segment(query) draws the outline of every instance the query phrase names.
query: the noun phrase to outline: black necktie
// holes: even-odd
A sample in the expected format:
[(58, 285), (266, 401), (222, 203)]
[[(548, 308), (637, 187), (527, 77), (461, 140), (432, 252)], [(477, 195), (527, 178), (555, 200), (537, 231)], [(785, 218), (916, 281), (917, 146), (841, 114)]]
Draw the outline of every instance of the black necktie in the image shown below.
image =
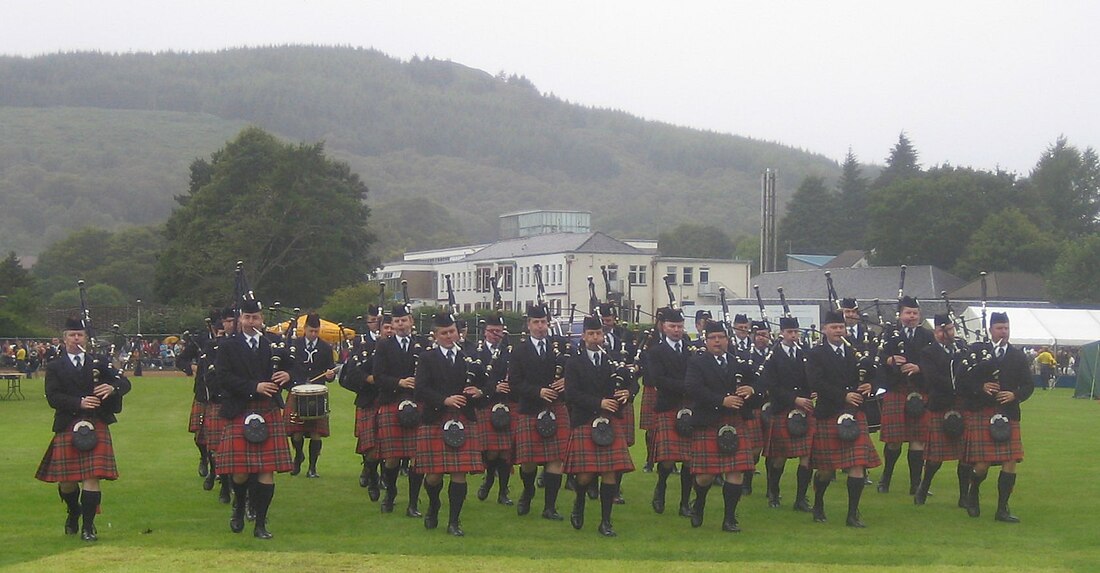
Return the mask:
[(252, 351), (256, 351), (258, 348), (258, 343), (256, 338), (254, 338), (250, 337), (250, 346)]
[(998, 346), (998, 347), (996, 351), (996, 356), (998, 359), (1003, 358), (1005, 351), (1005, 347), (1003, 346)]
[(789, 355), (791, 359), (795, 359), (796, 357), (796, 351), (794, 347), (789, 347), (788, 350)]
[(455, 358), (453, 350), (448, 350), (446, 354), (447, 358), (453, 366)]
[(598, 368), (600, 364), (600, 355), (599, 353), (595, 353), (592, 355), (592, 359), (594, 366)]
[(835, 352), (839, 357), (844, 358), (844, 353), (843, 348), (838, 346), (839, 347), (835, 347)]
[(721, 356), (719, 357), (718, 358), (718, 362), (720, 366), (723, 370), (725, 370), (727, 366), (727, 364), (725, 356)]
[(545, 343), (542, 339), (538, 343), (537, 347), (538, 351), (538, 355), (541, 357), (545, 355)]
[(74, 364), (75, 366), (78, 370), (82, 368), (82, 362), (81, 358), (79, 355), (75, 356)]
[(403, 352), (408, 352), (408, 339), (406, 338), (402, 338), (401, 340), (401, 344)]
[(681, 344), (680, 342), (676, 342), (674, 348), (677, 354), (681, 353)]
[(912, 340), (914, 332), (914, 329), (911, 327), (907, 327), (906, 330), (906, 336), (907, 340)]

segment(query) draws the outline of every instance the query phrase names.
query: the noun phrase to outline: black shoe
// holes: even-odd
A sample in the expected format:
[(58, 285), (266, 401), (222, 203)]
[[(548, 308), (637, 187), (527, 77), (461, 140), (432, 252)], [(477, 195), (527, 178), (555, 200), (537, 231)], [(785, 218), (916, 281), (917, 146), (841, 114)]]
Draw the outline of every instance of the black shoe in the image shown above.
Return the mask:
[(961, 494), (958, 499), (957, 507), (965, 509), (968, 507), (968, 502), (965, 494)]
[(267, 531), (265, 525), (257, 523), (254, 528), (254, 537), (260, 539), (265, 539), (265, 540), (273, 538), (273, 534)]
[(459, 522), (453, 522), (448, 524), (447, 533), (451, 535), (456, 537), (460, 537), (464, 536), (464, 531), (463, 531)]
[(653, 497), (651, 504), (654, 511), (658, 514), (663, 514), (665, 509), (665, 498), (659, 491), (655, 489)]
[(752, 486), (747, 484), (748, 483), (744, 483), (742, 486), (742, 494), (743, 496), (747, 496), (752, 494)]
[(878, 493), (883, 494), (889, 493), (889, 489), (890, 485), (888, 482), (879, 482), (876, 489)]
[(980, 517), (980, 505), (977, 499), (974, 499), (969, 500), (966, 509), (969, 517), (975, 518)]
[(681, 505), (679, 509), (678, 516), (683, 517), (690, 518), (694, 514), (690, 504), (686, 505)]
[(735, 532), (733, 533), (741, 532), (737, 519), (733, 519), (724, 521), (722, 525), (722, 531), (727, 532)]
[(239, 515), (235, 511), (229, 522), (231, 532), (235, 533), (239, 533), (243, 531), (244, 526), (244, 522), (243, 515)]
[(595, 481), (589, 485), (587, 489), (587, 493), (588, 499), (595, 501), (595, 500), (599, 499), (599, 487), (595, 485)]
[(690, 516), (691, 522), (691, 527), (696, 528), (700, 527), (703, 523), (704, 517), (702, 511), (697, 514), (693, 511)]
[(81, 537), (82, 541), (89, 542), (94, 542), (98, 540), (96, 531), (93, 529), (90, 530), (86, 529), (81, 532)]
[(68, 513), (65, 523), (65, 528), (64, 530), (66, 535), (74, 535), (78, 533), (80, 513)]
[(652, 473), (654, 468), (653, 464), (651, 463), (646, 463), (643, 467), (643, 472), (648, 473)]
[[(536, 480), (536, 487), (538, 488), (542, 488), (544, 487), (544, 483), (543, 474), (544, 473), (540, 472), (537, 477)], [(567, 481), (566, 486), (566, 488), (569, 489), (569, 485)]]
[(245, 515), (245, 519), (250, 522), (254, 522), (256, 519), (256, 515), (252, 506), (250, 502), (246, 502)]
[(620, 491), (613, 499), (613, 503), (617, 505), (622, 505), (627, 504), (625, 500), (622, 496)]
[(380, 497), (380, 491), (377, 485), (369, 484), (367, 489), (369, 498), (371, 502), (376, 502)]
[(218, 501), (223, 504), (229, 504), (231, 500), (230, 497), (230, 491), (228, 487), (223, 487), (219, 493)]
[(198, 473), (199, 477), (204, 477), (204, 478), (208, 476), (209, 470), (207, 463), (205, 459), (200, 459), (198, 469)]
[(767, 495), (767, 503), (769, 508), (780, 508), (781, 506), (780, 500), (777, 496), (771, 495)]
[(874, 484), (874, 483), (870, 476), (865, 476), (864, 481), (865, 486), (875, 485)]
[(413, 505), (407, 506), (406, 516), (410, 518), (420, 518), (424, 515), (419, 511), (417, 506)]
[(995, 515), (995, 520), (997, 521), (1009, 523), (1019, 523), (1020, 519), (1016, 516), (1012, 514), (1007, 506), (998, 509)]
[(823, 523), (828, 522), (823, 508), (816, 508), (816, 507), (812, 509), (813, 521), (819, 523)]
[(497, 503), (502, 505), (509, 506), (515, 505), (513, 501), (508, 495), (508, 491), (506, 489), (502, 489), (498, 494)]
[(614, 537), (617, 535), (609, 521), (602, 521), (599, 526), (598, 531), (601, 536), (606, 537)]
[(318, 478), (319, 476), (315, 468), (310, 468), (307, 472), (306, 477), (309, 478)]
[(541, 514), (542, 518), (549, 520), (560, 521), (564, 520), (564, 517), (554, 508), (547, 508)]
[(812, 508), (806, 497), (802, 497), (795, 501), (794, 510), (800, 512), (813, 512)]
[(301, 470), (302, 463), (304, 462), (304, 455), (296, 454), (293, 460), (293, 467), (289, 474), (292, 476), (296, 476), (300, 474)]
[(359, 485), (361, 488), (365, 488), (369, 486), (371, 480), (368, 472), (365, 466), (359, 477)]
[(429, 511), (428, 515), (424, 517), (424, 524), (425, 528), (429, 530), (436, 529), (438, 525), (438, 514), (433, 514), (435, 513)]
[(918, 488), (914, 495), (914, 505), (924, 505), (927, 500), (927, 492), (922, 488)]
[(395, 504), (394, 505), (394, 500), (386, 499), (381, 502), (380, 507), (382, 513), (393, 513)]
[(846, 526), (850, 527), (859, 528), (865, 528), (866, 526), (861, 520), (858, 512), (856, 513), (849, 513), (846, 519)]
[(575, 503), (570, 516), (570, 523), (574, 529), (579, 530), (583, 528), (584, 520), (584, 508), (578, 504)]
[(211, 491), (215, 484), (216, 476), (212, 473), (208, 473), (205, 477), (203, 484), (203, 489), (206, 491)]
[(476, 496), (479, 501), (483, 501), (487, 500), (489, 494), (490, 484), (486, 479), (481, 485), (476, 492)]
[(517, 515), (522, 516), (527, 515), (530, 511), (532, 496), (528, 496), (525, 492), (520, 498), (517, 504)]

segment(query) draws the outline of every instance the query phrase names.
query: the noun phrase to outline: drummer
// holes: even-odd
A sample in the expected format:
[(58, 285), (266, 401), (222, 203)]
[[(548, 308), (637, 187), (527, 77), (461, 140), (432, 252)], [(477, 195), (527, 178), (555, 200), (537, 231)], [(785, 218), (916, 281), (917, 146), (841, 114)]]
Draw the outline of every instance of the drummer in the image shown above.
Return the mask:
[(307, 478), (318, 478), (317, 461), (322, 448), (322, 439), (330, 435), (328, 416), (306, 420), (299, 420), (296, 411), (298, 397), (294, 390), (307, 385), (324, 385), (335, 377), (335, 366), (332, 346), (319, 338), (320, 330), (320, 317), (315, 313), (309, 313), (306, 318), (302, 337), (293, 341), (293, 351), (296, 358), (291, 373), (291, 394), (286, 407), (287, 427), (295, 453), (291, 475), (299, 475), (304, 458), (303, 449), (306, 435), (310, 438)]

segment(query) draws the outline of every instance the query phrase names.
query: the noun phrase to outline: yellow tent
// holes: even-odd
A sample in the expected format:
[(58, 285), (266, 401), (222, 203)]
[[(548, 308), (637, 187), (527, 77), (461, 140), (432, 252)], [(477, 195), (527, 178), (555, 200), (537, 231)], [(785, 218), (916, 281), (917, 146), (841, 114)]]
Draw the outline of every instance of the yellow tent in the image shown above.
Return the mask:
[[(319, 335), (321, 339), (331, 344), (335, 344), (340, 341), (341, 331), (340, 327), (335, 323), (321, 319), (320, 333)], [(267, 331), (272, 333), (285, 334), (291, 323), (291, 319), (286, 321), (268, 326)], [(304, 314), (298, 318), (295, 330), (295, 337), (300, 336), (305, 327), (306, 316)], [(344, 326), (343, 331), (346, 340), (352, 339), (356, 335), (356, 331)]]

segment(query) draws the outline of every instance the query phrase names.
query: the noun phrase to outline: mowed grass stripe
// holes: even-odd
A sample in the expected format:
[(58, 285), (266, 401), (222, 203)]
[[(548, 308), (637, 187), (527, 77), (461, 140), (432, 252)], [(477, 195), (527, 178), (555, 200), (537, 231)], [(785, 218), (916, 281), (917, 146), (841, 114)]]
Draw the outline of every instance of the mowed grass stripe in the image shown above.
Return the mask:
[[(693, 529), (673, 511), (679, 478), (672, 476), (667, 514), (656, 516), (648, 506), (656, 475), (637, 472), (627, 475), (623, 489), (629, 504), (615, 507), (614, 521), (620, 536), (610, 541), (597, 537), (598, 504), (590, 502), (586, 530), (575, 532), (565, 523), (540, 520), (541, 490), (531, 515), (520, 519), (513, 509), (473, 498), (480, 478), (474, 476), (462, 520), (468, 537), (456, 540), (397, 513), (383, 516), (356, 483), (360, 467), (354, 449), (352, 395), (336, 386), (331, 391), (333, 437), (327, 438), (319, 466), (320, 480), (279, 475), (270, 522), (277, 539), (267, 543), (227, 532), (228, 507), (217, 503), (215, 493), (202, 491), (196, 472), (197, 454), (186, 428), (192, 382), (184, 378), (139, 378), (113, 431), (122, 479), (105, 485), (103, 514), (97, 519), (101, 541), (92, 551), (115, 551), (146, 564), (178, 551), (214, 550), (246, 564), (264, 554), (264, 563), (313, 554), (426, 557), (445, 566), (462, 556), (497, 560), (511, 569), (510, 558), (601, 560), (632, 567), (646, 562), (779, 564), (820, 568), (853, 563), (865, 568), (891, 566), (936, 570), (940, 567), (991, 566), (1003, 571), (1094, 570), (1100, 555), (1094, 538), (1100, 524), (1100, 503), (1096, 495), (1096, 402), (1070, 399), (1070, 390), (1039, 392), (1023, 406), (1026, 457), (1011, 507), (1024, 521), (1016, 526), (994, 523), (995, 475), (983, 487), (984, 517), (970, 520), (955, 504), (957, 494), (953, 463), (940, 470), (928, 505), (916, 508), (908, 495), (905, 460), (900, 461), (893, 494), (880, 495), (867, 488), (861, 509), (869, 528), (859, 532), (842, 526), (847, 496), (842, 482), (831, 486), (827, 499), (828, 524), (812, 524), (808, 515), (793, 512), (794, 462), (789, 463), (783, 479), (784, 507), (780, 511), (765, 508), (763, 475), (756, 482), (756, 493), (743, 499), (738, 512), (744, 534), (721, 534), (721, 494), (712, 491), (703, 528)], [(25, 402), (0, 402), (7, 441), (0, 452), (4, 489), (0, 565), (24, 562), (41, 570), (43, 558), (88, 554), (77, 539), (62, 536), (63, 508), (54, 488), (32, 478), (50, 435), (52, 412), (43, 399), (41, 379), (24, 381)], [(567, 513), (574, 495), (563, 489), (557, 506)], [(645, 449), (640, 435), (633, 453), (640, 469)], [(401, 480), (398, 501), (403, 503), (406, 484)], [(513, 478), (513, 498), (520, 488), (518, 476)]]

